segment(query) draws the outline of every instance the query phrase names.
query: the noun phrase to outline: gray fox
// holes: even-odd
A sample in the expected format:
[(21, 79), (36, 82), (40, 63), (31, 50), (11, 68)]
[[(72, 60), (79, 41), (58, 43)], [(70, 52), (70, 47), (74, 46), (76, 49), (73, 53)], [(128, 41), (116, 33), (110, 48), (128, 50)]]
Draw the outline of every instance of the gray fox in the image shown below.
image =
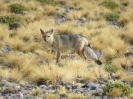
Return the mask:
[(55, 51), (56, 51), (56, 61), (57, 63), (60, 62), (61, 51), (70, 50), (74, 50), (79, 56), (84, 58), (87, 59), (89, 57), (95, 61), (98, 65), (101, 65), (102, 64), (100, 60), (99, 60), (97, 56), (90, 46), (89, 42), (88, 42), (87, 38), (86, 38), (83, 36), (76, 34), (55, 34), (53, 30), (54, 29), (48, 30), (50, 31), (46, 31), (44, 32), (40, 27), (40, 29), (42, 36), (43, 39), (46, 43), (47, 44)]

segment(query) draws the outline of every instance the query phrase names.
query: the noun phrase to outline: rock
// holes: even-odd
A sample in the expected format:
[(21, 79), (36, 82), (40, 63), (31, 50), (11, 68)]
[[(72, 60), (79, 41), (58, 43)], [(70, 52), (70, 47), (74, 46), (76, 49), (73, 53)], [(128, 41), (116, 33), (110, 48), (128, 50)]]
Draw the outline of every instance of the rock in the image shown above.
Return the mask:
[(92, 90), (96, 90), (98, 88), (94, 86), (93, 86), (89, 89)]
[(47, 89), (49, 88), (45, 85), (40, 85), (39, 87), (43, 89)]
[(19, 92), (20, 99), (24, 99), (22, 98), (24, 97), (22, 92)]
[(17, 56), (20, 56), (24, 54), (23, 52), (19, 52), (18, 51)]
[(86, 88), (97, 87), (98, 85), (92, 82), (88, 82), (90, 83), (86, 83), (86, 84), (82, 86), (82, 88)]
[(125, 57), (129, 57), (129, 56), (133, 55), (133, 46), (129, 46), (125, 54)]
[(94, 99), (102, 99), (102, 97), (100, 96), (95, 96)]
[(33, 99), (31, 97), (27, 97), (24, 99)]
[(109, 74), (109, 78), (113, 79), (114, 81), (116, 78), (116, 74), (111, 72)]
[(103, 99), (108, 99), (108, 96), (103, 96)]
[(12, 49), (10, 46), (6, 45), (3, 49), (2, 47), (2, 51), (6, 53), (10, 52)]
[(16, 90), (20, 90), (21, 87), (18, 85), (19, 86), (14, 86), (12, 87)]
[(21, 25), (18, 23), (16, 22), (9, 25), (9, 30), (14, 30), (18, 29)]
[(79, 93), (83, 93), (84, 91), (84, 90), (80, 88), (81, 89), (77, 89), (75, 92)]
[(66, 83), (66, 84), (63, 85), (67, 88), (65, 89), (69, 90), (73, 88), (72, 87), (71, 85)]
[(68, 13), (72, 12), (72, 10), (67, 6), (65, 6), (64, 9), (65, 12)]

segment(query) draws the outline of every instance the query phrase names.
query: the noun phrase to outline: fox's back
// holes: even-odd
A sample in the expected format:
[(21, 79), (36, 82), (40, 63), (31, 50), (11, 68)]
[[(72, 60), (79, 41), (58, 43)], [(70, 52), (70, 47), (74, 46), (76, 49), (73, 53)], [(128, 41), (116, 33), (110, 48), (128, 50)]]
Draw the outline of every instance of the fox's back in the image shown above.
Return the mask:
[(61, 49), (62, 50), (70, 50), (75, 49), (77, 44), (80, 42), (80, 43), (85, 42), (87, 46), (88, 44), (88, 40), (84, 37), (80, 35), (74, 34), (59, 34), (55, 36), (55, 38), (59, 44), (59, 46)]

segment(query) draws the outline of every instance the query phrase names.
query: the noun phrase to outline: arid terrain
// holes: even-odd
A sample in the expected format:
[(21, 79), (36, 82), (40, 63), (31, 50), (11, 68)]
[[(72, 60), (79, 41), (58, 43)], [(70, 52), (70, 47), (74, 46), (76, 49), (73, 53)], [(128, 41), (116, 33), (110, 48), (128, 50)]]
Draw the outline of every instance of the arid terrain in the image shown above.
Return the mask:
[[(1, 0), (0, 3), (0, 99), (133, 99), (133, 31), (133, 1), (131, 0)], [(46, 45), (41, 36), (40, 29), (41, 27), (45, 32), (53, 28), (54, 33), (61, 34), (78, 34), (86, 37), (90, 43), (91, 48), (93, 49), (102, 63), (102, 65), (97, 65), (92, 59), (86, 60), (81, 58), (73, 51), (63, 51), (61, 55), (61, 63), (56, 65), (55, 60), (55, 54), (50, 47)]]

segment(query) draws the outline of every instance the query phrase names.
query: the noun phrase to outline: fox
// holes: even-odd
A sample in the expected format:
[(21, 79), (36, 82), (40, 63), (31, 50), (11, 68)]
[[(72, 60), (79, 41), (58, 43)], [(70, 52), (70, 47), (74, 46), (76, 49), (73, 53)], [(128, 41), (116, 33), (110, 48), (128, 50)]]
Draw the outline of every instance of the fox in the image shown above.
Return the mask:
[(103, 64), (102, 63), (98, 58), (96, 54), (92, 48), (91, 49), (90, 44), (86, 37), (82, 36), (78, 34), (58, 34), (54, 33), (54, 31), (55, 30), (51, 29), (47, 31), (44, 31), (44, 30), (40, 28), (40, 33), (41, 31), (42, 38), (47, 45), (52, 48), (52, 51), (53, 49), (56, 53), (56, 63), (60, 63), (61, 53), (63, 51), (69, 50), (73, 50), (81, 57), (85, 59), (88, 59), (89, 57), (93, 60), (99, 65)]

